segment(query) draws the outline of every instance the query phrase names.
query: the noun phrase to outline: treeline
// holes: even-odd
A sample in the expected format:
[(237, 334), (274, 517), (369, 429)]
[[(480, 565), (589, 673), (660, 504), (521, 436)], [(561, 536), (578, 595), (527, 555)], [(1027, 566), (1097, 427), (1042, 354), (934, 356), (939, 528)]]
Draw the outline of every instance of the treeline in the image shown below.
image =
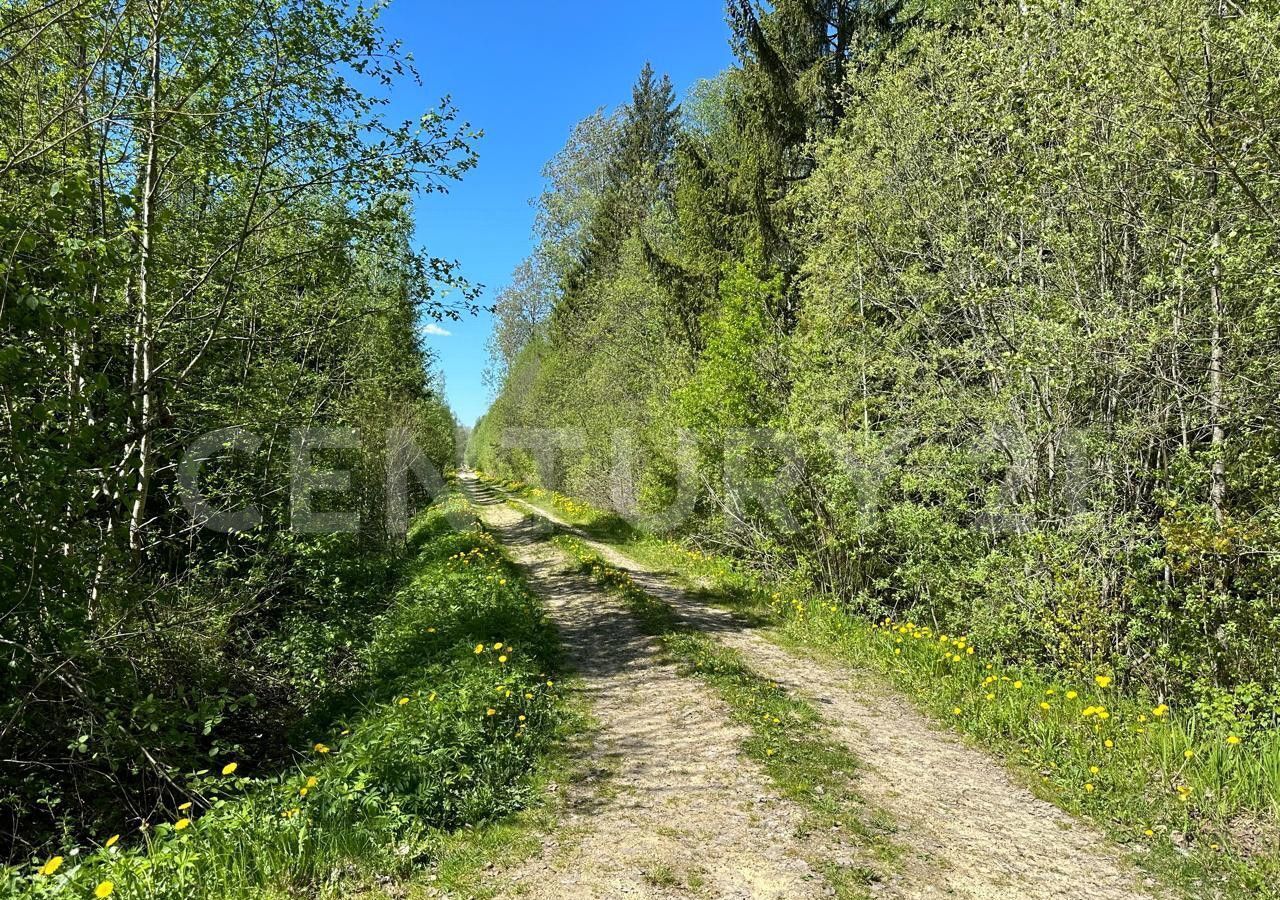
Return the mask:
[(1276, 723), (1280, 657), (1277, 327), (1280, 323), (1280, 5), (1274, 2), (1087, 0), (869, 2), (732, 0), (728, 7), (736, 64), (676, 104), (670, 84), (645, 68), (627, 106), (586, 118), (547, 169), (535, 251), (498, 303), (492, 367), (501, 391), (469, 445), (472, 462), (493, 473), (539, 482), (804, 578), (856, 614), (922, 622), (1013, 660), (1092, 673), (1106, 671), (1159, 697), (1193, 698), (1213, 713), (1259, 727)]
[[(349, 679), (370, 611), (387, 602), (401, 535), (382, 477), (390, 454), (445, 468), (454, 453), (454, 422), (417, 331), (420, 317), (457, 314), (441, 300), (439, 284), (452, 285), (465, 306), (475, 295), (449, 262), (421, 255), (412, 245), (411, 197), (443, 188), (473, 164), (472, 134), (447, 103), (403, 125), (384, 116), (390, 88), (412, 80), (413, 68), (366, 8), (335, 0), (42, 1), (6, 3), (0, 16), (0, 596), (0, 862), (24, 862), (49, 842), (135, 830), (187, 801), (185, 775), (232, 756), (257, 769), (286, 758), (291, 729)], [(305, 428), (320, 425), (359, 429), (336, 450), (317, 449), (314, 469), (347, 468), (351, 484), (319, 478), (339, 495), (317, 496), (317, 510), (358, 509), (362, 527), (342, 534), (304, 534), (289, 530)], [(233, 525), (207, 529), (212, 517), (251, 506)]]

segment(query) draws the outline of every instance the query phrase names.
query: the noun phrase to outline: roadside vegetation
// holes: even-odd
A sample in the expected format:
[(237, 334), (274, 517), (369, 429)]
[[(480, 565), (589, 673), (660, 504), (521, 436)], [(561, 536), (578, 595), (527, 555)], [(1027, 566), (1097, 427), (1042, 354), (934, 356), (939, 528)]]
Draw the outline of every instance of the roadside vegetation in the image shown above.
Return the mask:
[(183, 775), (177, 788), (189, 799), (157, 812), (138, 828), (123, 813), (87, 839), (60, 844), (39, 860), (0, 871), (0, 892), (6, 897), (228, 898), (351, 895), (376, 876), (407, 880), (430, 870), (440, 886), (474, 883), (476, 872), (512, 852), (529, 831), (509, 818), (540, 799), (546, 768), (565, 732), (583, 726), (556, 685), (559, 654), (556, 634), (533, 595), (487, 533), (474, 525), (457, 530), (452, 526), (467, 516), (466, 502), (454, 494), (414, 522), (397, 590), (387, 594), (380, 608), (338, 608), (326, 626), (339, 630), (343, 617), (368, 618), (364, 639), (350, 648), (348, 677), (340, 684), (317, 684), (316, 712), (296, 728), (285, 765), (239, 753), (220, 755), (206, 769)]
[[(140, 842), (184, 849), (161, 855), (181, 885), (216, 883), (195, 862), (200, 819), (177, 814), (209, 793), (258, 795), (242, 781), (292, 761), (295, 748), (321, 741), (354, 762), (376, 738), (359, 730), (336, 744), (340, 701), (370, 676), (360, 655), (391, 632), (372, 632), (397, 586), (408, 514), (432, 496), (455, 459), (455, 425), (420, 325), (465, 311), (474, 293), (451, 264), (414, 247), (413, 202), (457, 179), (474, 164), (473, 136), (446, 102), (408, 124), (384, 116), (392, 92), (413, 82), (413, 67), (370, 9), (338, 0), (133, 2), (17, 0), (0, 4), (0, 598), (0, 862), (28, 870), (59, 854), (65, 861), (43, 884), (57, 884), (86, 859), (70, 853), (123, 834), (115, 853), (126, 867)], [(299, 872), (316, 866), (309, 826), (281, 821), (258, 835), (273, 868), (283, 864), (270, 849), (296, 829)], [(403, 504), (389, 503), (388, 483), (401, 467), (438, 476), (408, 479)], [(389, 804), (387, 828), (409, 815)]]

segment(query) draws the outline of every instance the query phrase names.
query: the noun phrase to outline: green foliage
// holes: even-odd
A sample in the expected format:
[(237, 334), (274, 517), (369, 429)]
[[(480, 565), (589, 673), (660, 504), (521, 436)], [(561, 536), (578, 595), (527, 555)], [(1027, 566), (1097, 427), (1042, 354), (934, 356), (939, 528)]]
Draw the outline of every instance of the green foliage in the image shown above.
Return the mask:
[[(697, 88), (683, 105), (670, 204), (636, 209), (633, 237), (562, 285), (549, 330), (513, 371), (473, 441), (472, 457), (488, 472), (564, 492), (637, 521), (665, 522), (768, 570), (783, 570), (873, 620), (889, 613), (972, 635), (1004, 661), (1086, 675), (1100, 666), (1161, 698), (1210, 698), (1274, 726), (1274, 716), (1243, 698), (1280, 686), (1274, 347), (1278, 174), (1270, 133), (1280, 104), (1273, 2), (1229, 9), (1187, 0), (1155, 5), (1116, 0), (1011, 4), (730, 3), (735, 66)], [(508, 440), (511, 426), (570, 429), (545, 471)], [(651, 515), (677, 505), (681, 516)]]
[[(416, 331), (421, 317), (458, 315), (438, 294), (440, 284), (456, 286), (465, 306), (475, 294), (449, 263), (412, 248), (412, 196), (442, 189), (474, 164), (473, 134), (446, 103), (409, 126), (384, 119), (390, 88), (412, 69), (381, 31), (373, 9), (323, 0), (114, 3), (5, 3), (0, 20), (0, 390), (5, 414), (0, 420), (0, 663), (6, 679), (0, 698), (0, 860), (23, 860), (51, 841), (86, 837), (128, 808), (136, 818), (184, 800), (177, 776), (237, 747), (279, 760), (283, 735), (314, 699), (342, 682), (370, 625), (359, 618), (386, 597), (401, 540), (386, 508), (389, 433), (412, 437), (424, 457), (444, 471), (454, 456), (454, 424)], [(352, 477), (347, 500), (366, 526), (358, 533), (334, 539), (290, 534), (291, 430), (323, 425), (359, 429), (359, 445), (331, 455)], [(242, 427), (258, 445), (213, 442), (198, 485), (210, 508), (199, 510), (181, 476), (183, 455), (206, 435)], [(262, 516), (231, 534), (204, 527), (210, 514), (253, 504)]]
[[(351, 620), (368, 619), (362, 634), (349, 640), (349, 671), (343, 683), (310, 685), (323, 697), (310, 719), (296, 728), (292, 766), (224, 748), (206, 768), (182, 779), (191, 807), (153, 812), (140, 834), (119, 811), (91, 841), (49, 852), (65, 858), (57, 872), (41, 875), (46, 858), (0, 872), (0, 887), (12, 897), (82, 897), (107, 880), (123, 898), (215, 898), (287, 896), (300, 891), (319, 896), (344, 896), (374, 874), (405, 873), (437, 859), (437, 847), (459, 852), (447, 833), (499, 820), (529, 802), (533, 767), (555, 737), (564, 707), (551, 677), (559, 658), (555, 634), (540, 606), (488, 534), (476, 528), (453, 530), (449, 521), (465, 514), (466, 503), (456, 496), (426, 513), (414, 527), (399, 589), (383, 596), (380, 609), (347, 610)], [(105, 848), (112, 830), (125, 835)]]

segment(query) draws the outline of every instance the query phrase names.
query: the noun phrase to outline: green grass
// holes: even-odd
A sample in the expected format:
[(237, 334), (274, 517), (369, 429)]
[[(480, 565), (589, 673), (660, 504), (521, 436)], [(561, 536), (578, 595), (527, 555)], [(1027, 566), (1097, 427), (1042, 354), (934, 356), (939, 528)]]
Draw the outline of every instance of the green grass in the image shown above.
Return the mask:
[(581, 570), (625, 602), (647, 633), (658, 637), (666, 654), (679, 665), (683, 674), (697, 677), (708, 683), (729, 706), (735, 720), (747, 726), (751, 734), (743, 747), (748, 756), (760, 763), (781, 795), (799, 804), (807, 812), (802, 835), (829, 835), (837, 829), (855, 839), (868, 864), (860, 866), (838, 866), (815, 855), (811, 862), (822, 871), (838, 898), (869, 897), (868, 886), (882, 879), (898, 853), (891, 839), (893, 827), (887, 818), (867, 806), (854, 787), (859, 761), (847, 747), (828, 738), (821, 716), (811, 704), (792, 695), (752, 670), (741, 655), (705, 634), (682, 626), (670, 606), (640, 589), (624, 571), (611, 566), (577, 537), (561, 534), (553, 540), (577, 562)]
[[(1163, 707), (1156, 701), (1089, 680), (1083, 683), (1058, 673), (1018, 667), (989, 657), (965, 635), (942, 635), (914, 622), (871, 622), (795, 583), (773, 582), (737, 568), (732, 561), (632, 531), (614, 544), (643, 565), (667, 572), (713, 601), (770, 626), (777, 641), (795, 650), (875, 670), (908, 695), (921, 708), (977, 744), (1004, 757), (1036, 793), (1069, 811), (1091, 818), (1172, 889), (1193, 897), (1280, 898), (1280, 733), (1234, 734), (1215, 717), (1202, 715), (1194, 708)], [(569, 521), (581, 525), (608, 518), (545, 490), (536, 498), (522, 485), (521, 495), (534, 504), (576, 513)]]
[(283, 771), (257, 768), (253, 759), (218, 759), (182, 780), (190, 807), (155, 812), (145, 830), (120, 828), (121, 838), (59, 850), (60, 864), (44, 860), (0, 871), (0, 896), (20, 898), (89, 897), (98, 889), (119, 898), (229, 898), (350, 895), (376, 875), (409, 878), (428, 869), (443, 883), (463, 883), (537, 822), (534, 813), (513, 821), (512, 815), (540, 802), (557, 743), (575, 724), (554, 676), (560, 661), (556, 634), (541, 607), (489, 534), (480, 529), (452, 530), (447, 520), (467, 507), (456, 495), (425, 512), (410, 533), (410, 558), (402, 586), (370, 628), (371, 639), (353, 652), (360, 675), (349, 693), (326, 707), (334, 716), (297, 742), (294, 765)]

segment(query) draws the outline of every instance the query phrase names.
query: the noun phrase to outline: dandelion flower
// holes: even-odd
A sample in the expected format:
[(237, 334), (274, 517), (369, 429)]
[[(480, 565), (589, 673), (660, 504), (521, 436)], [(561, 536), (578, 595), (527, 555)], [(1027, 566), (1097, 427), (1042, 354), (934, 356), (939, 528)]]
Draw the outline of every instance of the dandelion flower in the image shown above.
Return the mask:
[(105, 842), (104, 847), (108, 849), (114, 846), (118, 842), (120, 838), (120, 834), (114, 834)]
[(477, 644), (474, 650), (474, 654), (479, 654), (483, 653), (485, 648), (483, 644)]
[(500, 655), (499, 658), (499, 662), (502, 663), (506, 663), (508, 659), (509, 658), (505, 655)]
[(954, 708), (953, 709), (953, 714), (958, 716), (962, 714), (962, 710), (960, 707), (956, 707)]
[(223, 776), (229, 776), (234, 774), (238, 767), (238, 763), (234, 762), (227, 763), (221, 771)]
[(178, 806), (178, 811), (185, 811), (189, 810), (192, 806), (192, 802), (188, 801), (183, 803)]
[(488, 716), (493, 716), (496, 714), (496, 710), (493, 708), (488, 708), (486, 714)]
[(1232, 734), (1227, 737), (1226, 743), (1230, 745), (1237, 745), (1241, 743), (1241, 739), (1237, 735)]
[(318, 778), (315, 776), (311, 776), (307, 778), (306, 787), (309, 788), (313, 788), (317, 786), (318, 782)]
[(501, 650), (504, 646), (502, 642), (498, 642), (493, 645), (493, 650)]
[(1114, 742), (1110, 739), (1104, 740), (1104, 746), (1108, 749), (1114, 748)]
[(45, 877), (52, 876), (62, 866), (64, 859), (61, 855), (51, 857), (38, 871), (38, 874)]
[(1020, 679), (1013, 682), (1013, 687), (1016, 689), (1020, 689), (1023, 687), (1023, 683)]
[(1078, 693), (1073, 690), (1069, 690), (1065, 695), (1068, 700), (1074, 700), (1078, 698)]
[(1042, 701), (1039, 705), (1042, 710), (1048, 711), (1052, 706), (1047, 702)]
[(1184, 758), (1188, 760), (1192, 759), (1195, 755), (1195, 749), (1188, 749), (1184, 751)]
[(114, 891), (114, 884), (109, 880), (105, 880), (97, 885), (94, 892), (94, 896), (100, 900), (108, 897), (112, 895)]
[(1088, 793), (1092, 793), (1095, 789), (1093, 783), (1086, 783), (1084, 786), (1085, 791)]
[(1104, 688), (1108, 687), (1112, 681), (1112, 677), (1101, 675), (1095, 676), (1095, 681), (1099, 687)]
[(184, 817), (174, 823), (174, 831), (180, 831), (184, 830), (190, 826), (191, 822), (189, 818)]
[(1089, 770), (1091, 774), (1095, 775), (1099, 774), (1099, 767), (1095, 765), (1096, 766), (1090, 766)]
[(410, 702), (410, 698), (408, 696), (404, 696), (399, 699), (398, 704), (401, 706), (408, 704)]
[(1163, 717), (1168, 711), (1168, 706), (1164, 704), (1160, 704), (1152, 710), (1152, 715), (1157, 718)]
[(328, 754), (330, 751), (329, 747), (322, 743), (315, 743), (314, 748), (315, 752), (322, 755)]

